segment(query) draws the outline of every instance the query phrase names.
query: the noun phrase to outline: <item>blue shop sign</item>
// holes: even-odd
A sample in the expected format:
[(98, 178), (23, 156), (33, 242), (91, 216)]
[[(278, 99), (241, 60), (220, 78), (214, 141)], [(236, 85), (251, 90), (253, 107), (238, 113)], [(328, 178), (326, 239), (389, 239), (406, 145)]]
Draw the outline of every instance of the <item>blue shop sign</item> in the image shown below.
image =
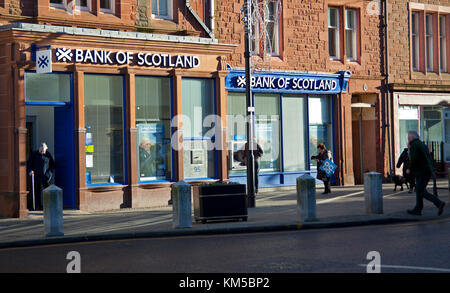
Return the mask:
[[(335, 74), (303, 73), (302, 74), (287, 72), (272, 72), (252, 74), (251, 85), (253, 92), (276, 93), (312, 94), (338, 94), (347, 91), (348, 81), (351, 75), (350, 71), (341, 71)], [(226, 89), (229, 91), (244, 91), (246, 86), (245, 71), (241, 70), (232, 70), (227, 76), (225, 81)]]

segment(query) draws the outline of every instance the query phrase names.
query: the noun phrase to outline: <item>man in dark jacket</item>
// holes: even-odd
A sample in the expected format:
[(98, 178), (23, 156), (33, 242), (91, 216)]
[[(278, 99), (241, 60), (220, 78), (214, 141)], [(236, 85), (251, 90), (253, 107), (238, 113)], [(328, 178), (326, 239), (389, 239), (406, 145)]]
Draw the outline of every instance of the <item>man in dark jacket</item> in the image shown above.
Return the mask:
[(415, 185), (415, 180), (413, 175), (411, 174), (407, 174), (406, 171), (408, 169), (409, 163), (409, 144), (407, 149), (406, 147), (401, 154), (398, 160), (396, 167), (399, 168), (402, 166), (402, 174), (405, 179), (405, 180), (409, 185), (409, 192), (407, 193), (411, 193), (414, 189)]
[(438, 209), (438, 215), (442, 214), (444, 209), (445, 203), (440, 200), (434, 195), (427, 192), (426, 187), (434, 171), (433, 162), (427, 147), (423, 142), (419, 140), (419, 135), (414, 131), (408, 131), (408, 139), (410, 143), (410, 161), (408, 169), (406, 171), (407, 175), (412, 173), (416, 179), (416, 206), (411, 210), (406, 211), (410, 214), (420, 215), (423, 208), (423, 198), (425, 198), (433, 203)]
[(36, 210), (43, 210), (42, 201), (42, 192), (45, 188), (54, 183), (54, 170), (55, 166), (53, 158), (48, 150), (47, 144), (44, 142), (40, 144), (40, 145), (38, 150), (33, 152), (30, 156), (27, 162), (27, 172), (30, 176), (34, 176), (34, 181), (35, 203)]

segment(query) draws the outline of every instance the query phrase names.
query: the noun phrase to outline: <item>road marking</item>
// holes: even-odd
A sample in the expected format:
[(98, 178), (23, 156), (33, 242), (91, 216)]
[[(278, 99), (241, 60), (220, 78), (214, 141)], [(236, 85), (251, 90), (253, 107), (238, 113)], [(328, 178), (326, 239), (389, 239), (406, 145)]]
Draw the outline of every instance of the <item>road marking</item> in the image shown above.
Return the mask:
[[(434, 271), (439, 272), (450, 272), (450, 269), (442, 268), (425, 267), (411, 266), (393, 265), (380, 265), (381, 268), (391, 268), (398, 269), (417, 270)], [(367, 267), (367, 264), (359, 264), (359, 266), (363, 267)]]
[(332, 198), (324, 200), (321, 200), (317, 202), (319, 204), (326, 203), (334, 201), (345, 198), (364, 193), (364, 191), (358, 191), (360, 192), (356, 192), (345, 195)]

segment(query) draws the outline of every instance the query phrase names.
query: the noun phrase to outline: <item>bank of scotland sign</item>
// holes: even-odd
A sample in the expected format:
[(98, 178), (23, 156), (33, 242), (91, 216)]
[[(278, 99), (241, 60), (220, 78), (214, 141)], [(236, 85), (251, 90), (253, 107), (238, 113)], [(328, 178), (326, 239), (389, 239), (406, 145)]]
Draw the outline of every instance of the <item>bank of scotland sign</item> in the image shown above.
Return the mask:
[[(252, 75), (251, 82), (252, 92), (285, 93), (316, 94), (320, 93), (325, 94), (336, 94), (347, 91), (348, 81), (351, 75), (349, 71), (343, 71), (336, 73), (304, 73), (282, 72), (264, 72)], [(241, 70), (233, 70), (226, 76), (226, 88), (230, 91), (244, 91), (246, 86), (245, 72)]]
[(41, 50), (36, 52), (36, 72), (39, 73), (51, 73), (52, 71), (52, 52), (49, 48), (49, 50)]

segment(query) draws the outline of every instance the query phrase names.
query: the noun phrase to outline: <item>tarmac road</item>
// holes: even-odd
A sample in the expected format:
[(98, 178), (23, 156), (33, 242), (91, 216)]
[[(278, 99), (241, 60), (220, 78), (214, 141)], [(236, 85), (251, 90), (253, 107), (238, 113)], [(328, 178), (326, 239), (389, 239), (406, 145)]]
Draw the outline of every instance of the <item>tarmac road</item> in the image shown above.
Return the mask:
[(365, 264), (369, 262), (366, 258), (368, 251), (378, 251), (381, 256), (381, 272), (415, 273), (420, 272), (450, 272), (450, 219), (441, 219), (428, 222), (346, 228), (325, 229), (283, 232), (162, 238), (92, 242), (18, 248), (0, 249), (0, 272), (66, 272), (66, 267), (69, 262), (66, 258), (67, 252), (76, 251), (81, 254), (81, 272), (175, 272), (179, 273), (208, 272), (230, 273), (309, 272), (366, 272)]

